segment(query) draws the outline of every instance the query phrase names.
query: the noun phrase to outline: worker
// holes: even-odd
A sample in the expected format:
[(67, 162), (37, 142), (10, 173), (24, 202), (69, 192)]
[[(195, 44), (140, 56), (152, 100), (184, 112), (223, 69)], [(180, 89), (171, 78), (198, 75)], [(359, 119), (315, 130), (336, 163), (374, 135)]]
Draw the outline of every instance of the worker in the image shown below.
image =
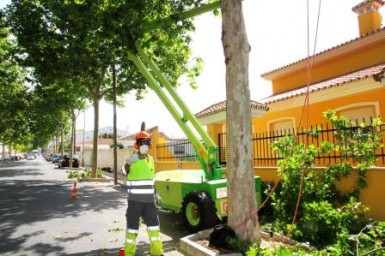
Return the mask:
[(148, 150), (152, 147), (150, 135), (146, 131), (142, 130), (136, 136), (136, 141), (133, 147), (137, 150), (126, 160), (126, 164), (122, 169), (122, 174), (127, 175), (128, 205), (126, 213), (127, 228), (125, 239), (125, 255), (135, 255), (136, 249), (136, 239), (138, 234), (140, 217), (142, 218), (147, 227), (147, 231), (150, 241), (150, 255), (163, 255), (163, 246), (160, 237), (160, 226), (157, 206), (155, 201), (159, 199), (155, 192), (154, 183), (153, 179), (155, 170), (153, 157), (148, 154)]

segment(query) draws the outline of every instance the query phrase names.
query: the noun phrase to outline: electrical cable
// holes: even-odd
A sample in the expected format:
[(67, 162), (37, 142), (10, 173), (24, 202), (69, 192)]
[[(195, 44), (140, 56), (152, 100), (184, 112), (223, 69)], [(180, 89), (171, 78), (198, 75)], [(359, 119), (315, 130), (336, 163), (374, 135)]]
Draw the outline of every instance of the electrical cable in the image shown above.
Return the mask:
[[(314, 58), (316, 50), (316, 45), (318, 37), (319, 21), (320, 21), (321, 5), (322, 0), (319, 0), (317, 21), (316, 26), (316, 31), (314, 41), (314, 46), (312, 55), (310, 55), (310, 35), (309, 4), (309, 0), (307, 0), (307, 62), (308, 60), (306, 75), (306, 94), (304, 103), (302, 109), (301, 118), (299, 124), (299, 128), (306, 113), (306, 121), (305, 126), (307, 132), (309, 125), (309, 117), (310, 93), (311, 73), (314, 61)], [(238, 227), (243, 225), (257, 213), (268, 201), (278, 185), (282, 179), (279, 179), (261, 205), (249, 216), (239, 223), (233, 227), (234, 229)], [(301, 198), (303, 187), (304, 174), (305, 170), (302, 168), (300, 185), (298, 195), (295, 211), (293, 216), (292, 225), (296, 222), (297, 215)], [(308, 144), (308, 134), (306, 137), (304, 160), (305, 162), (306, 151)], [(290, 229), (286, 237), (290, 237)]]
[[(314, 63), (314, 58), (316, 50), (316, 45), (318, 37), (319, 21), (320, 21), (321, 5), (322, 0), (319, 0), (318, 10), (318, 14), (316, 26), (313, 52), (310, 58), (310, 37), (309, 4), (309, 0), (307, 0), (307, 59), (308, 63), (307, 67), (306, 86), (306, 94), (301, 116), (299, 127), (301, 126), (304, 115), (306, 115), (305, 124), (306, 132), (304, 152), (304, 156), (303, 163), (305, 163), (306, 159), (306, 152), (308, 147), (309, 141), (309, 136), (308, 132), (309, 124), (310, 100), (310, 87), (313, 63)], [(293, 217), (292, 221), (292, 225), (296, 224), (297, 214), (298, 216), (299, 207), (302, 197), (304, 177), (305, 177), (306, 166), (307, 165), (303, 164), (301, 170), (301, 177), (296, 206)], [(289, 237), (291, 229), (290, 228), (288, 235)]]

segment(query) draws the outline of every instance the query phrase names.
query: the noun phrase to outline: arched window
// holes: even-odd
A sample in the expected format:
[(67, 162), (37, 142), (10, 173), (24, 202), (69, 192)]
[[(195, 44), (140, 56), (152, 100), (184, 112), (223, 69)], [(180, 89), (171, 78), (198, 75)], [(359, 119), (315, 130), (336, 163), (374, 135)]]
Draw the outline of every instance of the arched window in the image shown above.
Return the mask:
[(380, 114), (379, 107), (379, 103), (377, 102), (359, 102), (361, 103), (357, 103), (343, 106), (336, 109), (335, 108), (336, 113), (340, 116), (344, 116), (347, 119), (352, 120), (356, 120), (360, 122), (370, 123), (371, 119), (378, 117)]
[(294, 118), (290, 117), (284, 117), (286, 118), (281, 118), (273, 120), (272, 120), (267, 124), (268, 126), (268, 130), (271, 131), (281, 131), (292, 130), (294, 127)]

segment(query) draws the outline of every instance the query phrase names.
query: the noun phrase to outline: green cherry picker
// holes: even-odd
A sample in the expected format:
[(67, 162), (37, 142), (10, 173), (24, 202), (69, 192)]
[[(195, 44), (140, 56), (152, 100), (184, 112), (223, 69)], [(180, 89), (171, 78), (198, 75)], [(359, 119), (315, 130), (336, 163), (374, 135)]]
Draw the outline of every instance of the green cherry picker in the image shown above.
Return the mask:
[[(213, 227), (221, 219), (227, 217), (227, 207), (228, 203), (227, 194), (227, 181), (224, 168), (219, 164), (218, 151), (218, 147), (186, 105), (160, 70), (156, 64), (142, 49), (138, 48), (136, 53), (128, 53), (129, 57), (147, 81), (148, 85), (152, 88), (191, 142), (196, 152), (197, 159), (199, 160), (201, 166), (201, 170), (178, 170), (160, 171), (155, 174), (155, 186), (157, 191), (162, 199), (161, 208), (177, 212), (181, 212), (185, 223), (190, 232), (196, 232), (200, 230)], [(179, 14), (161, 21), (150, 23), (144, 26), (144, 31), (149, 31), (174, 22), (180, 20), (190, 18), (220, 8), (220, 1), (216, 1)], [(261, 198), (261, 181), (260, 177), (254, 176), (257, 202), (260, 206)]]
[[(155, 176), (155, 186), (157, 191), (162, 199), (161, 208), (171, 210), (177, 212), (182, 212), (184, 221), (190, 232), (196, 232), (200, 230), (213, 227), (221, 219), (227, 216), (227, 182), (224, 169), (219, 163), (218, 156), (218, 148), (216, 144), (203, 128), (199, 122), (189, 109), (157, 66), (146, 54), (143, 50), (138, 49), (138, 54), (129, 53), (130, 58), (148, 82), (149, 86), (153, 89), (191, 142), (196, 152), (197, 159), (198, 159), (202, 168), (201, 170), (173, 170), (157, 172)], [(258, 205), (261, 200), (261, 178), (255, 175), (255, 187)], [(161, 85), (166, 89), (164, 90)], [(200, 138), (196, 135), (199, 134)]]

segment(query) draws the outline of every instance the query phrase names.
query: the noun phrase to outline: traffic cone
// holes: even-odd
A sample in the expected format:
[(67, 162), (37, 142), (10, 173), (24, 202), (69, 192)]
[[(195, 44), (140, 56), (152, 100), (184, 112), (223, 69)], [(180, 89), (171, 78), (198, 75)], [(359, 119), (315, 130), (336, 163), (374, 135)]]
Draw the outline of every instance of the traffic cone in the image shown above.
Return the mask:
[(119, 255), (117, 256), (125, 256), (125, 252), (123, 248), (121, 248), (119, 252)]
[(73, 200), (79, 199), (78, 198), (77, 191), (78, 191), (77, 187), (77, 183), (76, 180), (73, 184), (71, 191), (71, 195), (70, 199)]

